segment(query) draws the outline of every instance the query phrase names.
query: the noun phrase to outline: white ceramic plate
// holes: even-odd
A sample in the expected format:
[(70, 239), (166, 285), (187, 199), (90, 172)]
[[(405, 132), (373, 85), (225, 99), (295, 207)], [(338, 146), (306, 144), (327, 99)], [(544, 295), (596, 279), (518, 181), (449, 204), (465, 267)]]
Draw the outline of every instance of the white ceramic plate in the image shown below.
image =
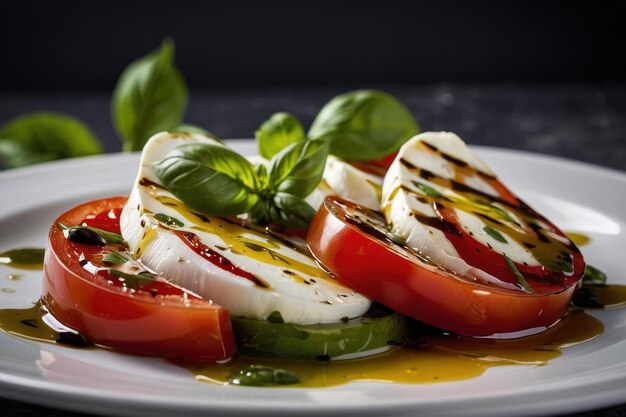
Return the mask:
[[(0, 334), (0, 396), (61, 408), (103, 414), (145, 416), (188, 415), (240, 416), (283, 415), (314, 416), (331, 415), (369, 416), (374, 415), (398, 416), (421, 415), (455, 416), (546, 415), (591, 409), (622, 403), (626, 397), (626, 310), (593, 312), (606, 326), (606, 332), (594, 341), (565, 349), (563, 356), (542, 367), (498, 367), (489, 369), (483, 376), (466, 381), (423, 385), (403, 385), (368, 383), (355, 383), (327, 389), (268, 389), (214, 386), (197, 382), (183, 369), (170, 365), (159, 359), (140, 358), (102, 350), (75, 350), (53, 345), (35, 343)], [(581, 232), (592, 237), (592, 244), (583, 248), (587, 261), (607, 272), (612, 282), (626, 284), (624, 261), (626, 242), (626, 174), (556, 158), (488, 148), (475, 148), (510, 187), (564, 230)], [(100, 197), (127, 194), (136, 173), (138, 154), (116, 154), (52, 163), (0, 173), (0, 251), (17, 247), (45, 245), (48, 228), (59, 213), (81, 202)], [(0, 308), (27, 307), (39, 296), (41, 272), (35, 271), (19, 281), (8, 281), (9, 268), (0, 265), (0, 288), (11, 288), (14, 292), (0, 292)], [(256, 150), (250, 141), (234, 141), (230, 144), (242, 153), (251, 154)]]

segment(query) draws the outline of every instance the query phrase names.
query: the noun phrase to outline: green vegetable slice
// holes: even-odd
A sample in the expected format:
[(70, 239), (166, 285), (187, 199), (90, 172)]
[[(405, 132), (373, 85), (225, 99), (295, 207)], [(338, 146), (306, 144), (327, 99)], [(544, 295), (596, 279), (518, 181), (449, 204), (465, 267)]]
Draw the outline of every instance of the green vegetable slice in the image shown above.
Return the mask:
[(273, 322), (236, 318), (232, 319), (233, 329), (240, 354), (251, 356), (284, 358), (282, 359), (327, 360), (334, 359), (344, 355), (358, 356), (358, 354), (380, 349), (392, 345), (401, 343), (407, 332), (406, 321), (405, 317), (397, 313), (385, 310), (341, 323), (327, 323), (308, 325), (281, 323), (278, 319)]

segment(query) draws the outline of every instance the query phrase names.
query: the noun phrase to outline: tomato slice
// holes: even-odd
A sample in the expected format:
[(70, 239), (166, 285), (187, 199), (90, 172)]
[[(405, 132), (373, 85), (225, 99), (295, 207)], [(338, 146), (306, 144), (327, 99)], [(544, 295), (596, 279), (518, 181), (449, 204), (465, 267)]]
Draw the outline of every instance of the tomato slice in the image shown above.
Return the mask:
[(359, 169), (366, 172), (382, 177), (384, 177), (386, 173), (390, 166), (397, 156), (398, 152), (394, 152), (386, 156), (377, 160), (365, 161), (350, 161), (350, 164)]
[(104, 254), (122, 249), (121, 245), (111, 244), (97, 246), (75, 243), (66, 239), (58, 223), (71, 226), (83, 224), (119, 234), (119, 213), (126, 201), (126, 197), (116, 197), (90, 202), (76, 207), (61, 215), (51, 227), (45, 256), (42, 301), (53, 316), (63, 324), (81, 333), (88, 339), (97, 344), (137, 354), (165, 357), (188, 363), (210, 363), (230, 359), (235, 353), (236, 349), (228, 310), (171, 284), (160, 277), (155, 281), (129, 288), (108, 272), (107, 265), (101, 260)]
[(466, 336), (487, 336), (547, 327), (558, 321), (567, 310), (576, 286), (572, 285), (564, 289), (542, 294), (527, 293), (470, 281), (430, 263), (392, 241), (387, 235), (384, 216), (335, 197), (328, 197), (318, 211), (310, 227), (307, 241), (314, 256), (342, 282), (357, 291), (399, 312), (431, 325)]

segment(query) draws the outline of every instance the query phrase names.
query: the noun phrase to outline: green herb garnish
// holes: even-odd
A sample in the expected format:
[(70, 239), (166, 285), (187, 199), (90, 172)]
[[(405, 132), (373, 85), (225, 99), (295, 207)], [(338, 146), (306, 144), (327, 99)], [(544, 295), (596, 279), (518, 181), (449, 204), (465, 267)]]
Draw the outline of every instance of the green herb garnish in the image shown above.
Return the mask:
[(290, 144), (306, 139), (304, 130), (300, 122), (293, 116), (284, 112), (280, 112), (274, 114), (256, 130), (255, 135), (258, 147), (259, 153), (263, 158), (270, 159)]
[(41, 112), (43, 113), (34, 113), (17, 118), (0, 127), (0, 155), (9, 167), (16, 167), (53, 160), (96, 154), (102, 153), (102, 146), (93, 132), (84, 124), (76, 118), (64, 114)]
[(178, 219), (162, 213), (156, 213), (154, 216), (158, 221), (172, 227), (183, 227), (184, 223), (179, 220)]
[(116, 129), (124, 141), (123, 149), (128, 151), (141, 150), (148, 139), (157, 132), (174, 129), (180, 125), (187, 105), (188, 94), (184, 80), (174, 63), (174, 46), (172, 40), (165, 40), (160, 49), (132, 63), (124, 70), (114, 90), (112, 101), (112, 114)]
[(126, 252), (111, 252), (103, 256), (102, 261), (117, 265), (121, 265), (126, 263), (132, 260), (132, 257)]
[(530, 293), (534, 292), (533, 291), (529, 284), (517, 267), (515, 265), (511, 259), (505, 254), (503, 254), (505, 260), (508, 266), (515, 275), (520, 285), (521, 285), (525, 292)]
[(309, 129), (308, 136), (311, 140), (320, 140), (328, 142), (331, 154), (343, 159), (357, 161), (367, 161), (381, 158), (399, 149), (402, 144), (419, 132), (419, 128), (413, 116), (405, 106), (392, 96), (381, 91), (373, 90), (356, 90), (335, 97), (321, 109)]
[(252, 365), (242, 370), (241, 370), (232, 377), (229, 382), (234, 385), (255, 386), (266, 386), (289, 385), (295, 384), (301, 381), (300, 377), (289, 371), (282, 369), (278, 369), (267, 366), (259, 365)]
[(218, 144), (195, 143), (182, 145), (174, 149), (154, 165), (155, 173), (164, 186), (187, 205), (198, 211), (211, 215), (230, 216), (249, 213), (254, 222), (262, 225), (271, 223), (294, 229), (303, 229), (307, 228), (315, 212), (304, 200), (317, 186), (321, 180), (328, 151), (328, 144), (318, 141), (301, 141), (292, 143), (275, 155), (269, 163), (268, 168), (255, 169), (249, 161), (229, 148)]
[(493, 228), (489, 226), (485, 226), (483, 229), (485, 232), (496, 240), (503, 243), (509, 243), (506, 239), (500, 232)]
[(606, 284), (607, 278), (606, 274), (598, 269), (590, 265), (586, 265), (583, 276), (582, 281), (583, 285), (602, 285)]
[(156, 276), (153, 274), (148, 272), (144, 272), (137, 274), (131, 274), (120, 271), (115, 269), (109, 268), (108, 273), (122, 279), (125, 285), (130, 288), (135, 288), (139, 285), (144, 284), (148, 284), (156, 281)]
[(442, 194), (437, 190), (423, 183), (415, 182), (413, 183), (423, 192), (428, 196), (434, 198), (438, 198), (442, 197)]

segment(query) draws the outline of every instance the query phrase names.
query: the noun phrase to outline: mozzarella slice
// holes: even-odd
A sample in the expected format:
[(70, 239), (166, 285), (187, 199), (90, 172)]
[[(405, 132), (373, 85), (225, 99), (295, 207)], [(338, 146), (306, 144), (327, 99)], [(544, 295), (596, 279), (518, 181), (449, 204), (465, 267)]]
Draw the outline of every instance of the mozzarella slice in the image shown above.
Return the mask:
[[(464, 262), (443, 231), (446, 225), (434, 199), (429, 197), (440, 195), (450, 204), (457, 220), (454, 224), (483, 245), (509, 257), (513, 262), (533, 266), (541, 264), (529, 249), (512, 237), (519, 233), (528, 233), (522, 227), (516, 212), (497, 202), (499, 194), (486, 178), (495, 176), (488, 166), (475, 155), (456, 134), (445, 132), (426, 132), (414, 137), (401, 148), (385, 177), (383, 187), (382, 207), (392, 232), (405, 241), (407, 246), (432, 262), (454, 271), (465, 270)], [(503, 225), (500, 231), (494, 231), (485, 219), (495, 212)], [(490, 200), (488, 205), (465, 193), (463, 189), (470, 189), (483, 195), (485, 201)], [(473, 276), (483, 281), (493, 282), (498, 279), (483, 273)], [(506, 217), (508, 221), (502, 221), (502, 216)]]
[[(305, 324), (339, 321), (343, 319), (361, 316), (369, 309), (371, 302), (366, 298), (343, 286), (318, 266), (310, 255), (276, 236), (221, 218), (203, 215), (187, 207), (161, 186), (151, 167), (174, 148), (185, 143), (216, 143), (211, 139), (198, 135), (161, 133), (152, 137), (143, 149), (138, 176), (120, 220), (122, 233), (135, 255), (147, 266), (175, 283), (228, 308), (232, 316), (264, 320), (274, 312), (279, 312), (285, 322)], [(178, 228), (164, 221), (166, 215), (177, 220), (184, 225)]]

